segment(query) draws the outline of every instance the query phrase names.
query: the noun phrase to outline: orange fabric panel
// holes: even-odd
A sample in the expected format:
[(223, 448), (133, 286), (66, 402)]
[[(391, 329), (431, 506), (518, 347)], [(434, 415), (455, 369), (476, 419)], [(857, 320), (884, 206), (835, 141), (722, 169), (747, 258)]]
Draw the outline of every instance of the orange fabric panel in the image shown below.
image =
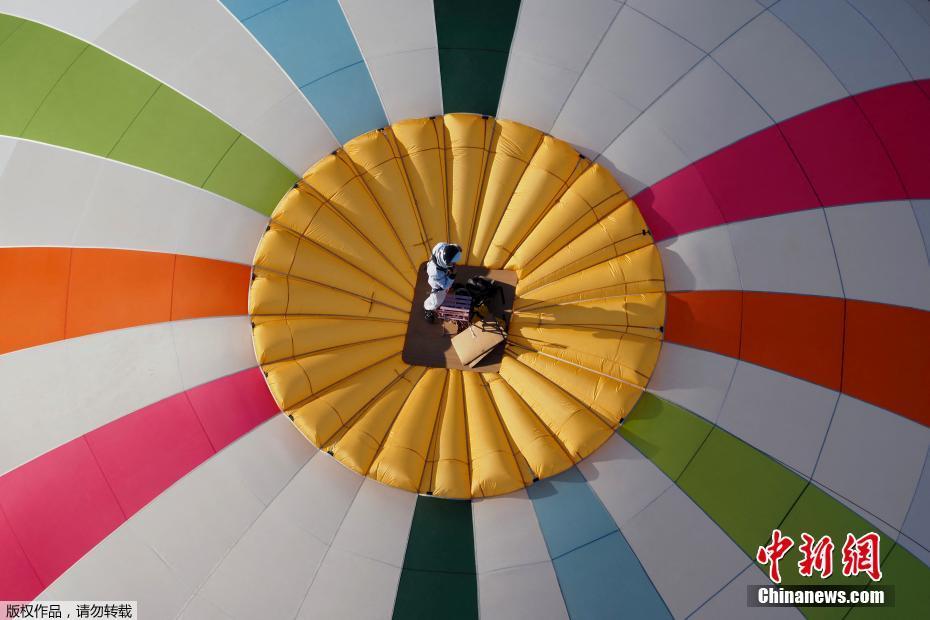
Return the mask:
[(741, 291), (695, 291), (687, 292), (668, 293), (665, 335), (667, 340), (678, 344), (711, 351), (736, 358), (739, 354), (740, 340)]
[(744, 292), (740, 359), (836, 390), (840, 390), (843, 341), (844, 299), (838, 298), (776, 293)]
[(2, 248), (0, 253), (0, 315), (4, 318), (0, 327), (0, 354), (58, 340), (64, 337), (71, 252), (70, 248)]
[(930, 312), (915, 309), (861, 301), (847, 300), (845, 347), (842, 386), (844, 393), (900, 414), (925, 425), (930, 425), (930, 333)]
[(169, 320), (175, 255), (149, 252), (103, 249), (75, 249), (73, 253), (65, 337), (74, 337), (104, 331)]
[(178, 255), (175, 270), (171, 312), (171, 319), (175, 320), (214, 316), (239, 315), (247, 314), (247, 306), (251, 267), (246, 265), (182, 255)]

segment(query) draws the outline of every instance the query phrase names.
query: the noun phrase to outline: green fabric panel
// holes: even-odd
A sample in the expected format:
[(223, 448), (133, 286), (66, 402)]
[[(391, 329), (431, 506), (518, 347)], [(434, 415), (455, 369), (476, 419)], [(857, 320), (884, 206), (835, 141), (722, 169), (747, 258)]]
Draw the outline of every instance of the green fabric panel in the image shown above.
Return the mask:
[(434, 0), (444, 112), (469, 112), (490, 115), (496, 114), (511, 43), (519, 11), (520, 0), (472, 0), (468, 2), (457, 0)]
[(88, 44), (36, 23), (8, 17), (4, 29), (10, 30), (12, 23), (8, 20), (14, 20), (19, 26), (15, 31), (10, 33), (0, 48), (0, 133), (19, 137), (41, 103), (52, 88)]
[[(270, 215), (280, 199), (295, 182), (295, 174), (245, 136), (240, 135), (210, 175), (203, 187), (208, 190), (224, 195), (263, 214)], [(257, 178), (251, 176), (250, 171), (263, 170), (263, 174)]]
[(62, 32), (12, 16), (0, 15), (0, 114), (0, 134), (27, 138), (112, 158), (200, 186), (268, 215), (296, 178), (292, 172), (250, 140), (194, 102), (119, 59)]
[(394, 609), (394, 618), (419, 618), (434, 617), (477, 618), (478, 612), (476, 571), (471, 502), (418, 496)]
[(678, 478), (701, 444), (711, 431), (711, 424), (690, 412), (652, 394), (645, 392), (619, 429), (619, 434), (636, 447), (669, 477), (674, 480)]
[(52, 143), (102, 156), (108, 154), (158, 87), (158, 82), (143, 73), (94, 47), (87, 47), (50, 92), (23, 133), (23, 137), (48, 143)]
[(0, 14), (0, 46), (23, 24), (23, 21), (14, 17), (4, 14)]
[[(870, 531), (878, 531), (872, 525), (815, 486), (809, 484), (780, 527), (782, 533), (792, 538), (796, 543), (781, 562), (782, 582), (787, 585), (833, 585), (865, 585), (869, 580), (868, 576), (848, 577), (842, 576), (841, 549), (848, 532), (860, 536)], [(802, 544), (801, 532), (806, 532), (816, 539), (829, 534), (834, 544), (834, 574), (824, 581), (815, 571), (813, 578), (801, 577), (798, 572), (798, 563), (802, 557), (798, 547)], [(842, 618), (849, 608), (801, 607), (806, 616), (814, 618)], [(882, 556), (886, 557), (892, 546), (891, 539), (882, 535)]]
[(478, 608), (476, 578), (474, 575), (414, 571), (403, 569), (393, 611), (393, 618), (400, 620), (441, 618), (452, 620), (473, 620), (478, 618)]
[(714, 428), (678, 480), (679, 485), (750, 557), (754, 557), (758, 547), (768, 541), (772, 530), (779, 525), (805, 486), (805, 480), (749, 445), (718, 428)]
[(219, 121), (208, 112), (169, 88), (161, 86), (125, 133), (111, 153), (111, 158), (157, 171), (197, 186), (202, 185), (239, 135), (234, 129)]
[(930, 569), (903, 547), (895, 545), (882, 564), (882, 579), (879, 584), (894, 586), (894, 607), (861, 607), (853, 608), (848, 618), (855, 619), (865, 618), (910, 620), (918, 618), (926, 618), (930, 607)]

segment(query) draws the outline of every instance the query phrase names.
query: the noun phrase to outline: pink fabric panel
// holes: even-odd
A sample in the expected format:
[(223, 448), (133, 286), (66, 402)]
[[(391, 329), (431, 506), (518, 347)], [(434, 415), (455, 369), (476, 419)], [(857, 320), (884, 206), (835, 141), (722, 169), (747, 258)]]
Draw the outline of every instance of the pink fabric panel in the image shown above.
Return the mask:
[(881, 139), (901, 177), (910, 198), (930, 198), (930, 100), (915, 83), (905, 83), (864, 93), (856, 96), (857, 101)]
[(163, 400), (125, 416), (87, 434), (88, 442), (127, 517), (135, 513), (176, 481), (212, 455), (214, 451), (184, 392)]
[(904, 199), (905, 194), (893, 166), (876, 134), (853, 99), (844, 99), (826, 105), (783, 122), (780, 127), (811, 181), (824, 206), (830, 206), (887, 200)]
[(819, 202), (796, 160), (777, 127), (771, 127), (750, 136), (699, 161), (695, 164), (728, 223), (819, 207)]
[(261, 369), (252, 368), (191, 389), (188, 393), (190, 401), (206, 432), (214, 448), (218, 451), (242, 435), (279, 412), (278, 408), (266, 385)]
[[(45, 587), (126, 520), (84, 437), (79, 437), (9, 472), (0, 478), (0, 504), (8, 519), (12, 530), (39, 577)], [(30, 599), (39, 592), (24, 592)]]

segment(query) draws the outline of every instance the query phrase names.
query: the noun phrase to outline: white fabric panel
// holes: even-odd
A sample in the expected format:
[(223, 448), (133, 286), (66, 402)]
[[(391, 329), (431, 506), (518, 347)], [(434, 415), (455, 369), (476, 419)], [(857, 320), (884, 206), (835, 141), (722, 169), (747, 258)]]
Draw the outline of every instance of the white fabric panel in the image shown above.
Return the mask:
[(144, 71), (187, 96), (246, 135), (299, 175), (315, 161), (338, 146), (332, 134), (309, 103), (304, 99), (299, 119), (267, 114), (280, 102), (298, 90), (296, 86), (234, 16), (218, 0), (137, 0), (118, 13), (86, 9), (75, 11), (70, 0), (45, 0), (40, 3), (11, 0), (0, 0), (0, 10), (41, 22), (85, 40)]
[[(570, 142), (576, 142), (571, 133), (552, 127), (567, 99), (578, 81), (579, 73), (541, 61), (531, 56), (511, 53), (508, 62), (506, 75), (499, 104), (497, 118), (514, 120), (531, 126), (549, 131)], [(607, 101), (597, 101), (605, 109), (601, 110), (590, 109), (590, 113), (604, 120), (611, 110)], [(596, 152), (577, 143), (580, 152), (590, 157), (596, 156)]]
[(708, 53), (734, 32), (762, 11), (762, 7), (753, 0), (704, 0), (697, 2), (690, 0), (629, 0), (627, 5), (644, 13), (682, 36)]
[(771, 11), (807, 42), (833, 71), (849, 92), (856, 93), (909, 79), (909, 75), (892, 49), (875, 29), (845, 0), (782, 0), (772, 7)]
[(717, 421), (718, 425), (740, 439), (784, 463), (809, 478), (813, 471), (837, 401), (838, 393), (806, 381), (741, 361), (737, 366), (732, 383)]
[[(0, 209), (0, 246), (63, 246), (120, 248), (183, 254), (250, 264), (258, 241), (267, 224), (267, 217), (218, 195), (158, 174), (118, 162), (55, 146), (0, 136), (0, 150), (11, 152), (4, 166), (0, 167), (0, 204), (17, 205), (11, 209)], [(54, 188), (62, 191), (49, 191), (49, 179), (54, 179)]]
[(485, 573), (511, 567), (544, 562), (548, 563), (550, 559), (547, 547), (537, 520), (532, 503), (524, 489), (506, 495), (484, 499), (475, 499), (472, 504), (477, 572)]
[(738, 361), (733, 358), (665, 341), (662, 345), (658, 362), (648, 385), (648, 390), (657, 395), (697, 414), (711, 422), (716, 422), (731, 382)]
[(930, 266), (919, 226), (908, 201), (894, 201), (833, 207), (825, 210), (847, 298), (852, 298), (930, 310)]
[(410, 118), (420, 118), (442, 114), (442, 104), (441, 85), (437, 49), (427, 49), (400, 53), (376, 58), (368, 59), (368, 66), (379, 93), (388, 119), (391, 123)]
[(32, 0), (0, 0), (0, 12), (22, 17), (45, 24), (85, 40), (93, 40), (135, 4), (135, 0), (95, 0), (91, 11), (86, 4), (67, 0), (43, 0), (39, 2)]
[(717, 592), (746, 567), (750, 561), (739, 547), (692, 501), (677, 486), (673, 485), (657, 499), (620, 528), (674, 618), (684, 618)]
[(637, 515), (648, 505), (674, 484), (666, 475), (638, 450), (619, 435), (615, 434), (609, 438), (605, 444), (589, 457), (581, 461), (577, 466), (616, 523), (621, 526)]
[(921, 17), (930, 25), (930, 3), (926, 2), (926, 0), (905, 0), (918, 14)]
[(611, 143), (597, 159), (598, 163), (605, 165), (614, 175), (628, 194), (632, 196), (691, 163), (691, 159), (672, 140), (657, 123), (646, 115), (642, 115), (634, 122), (615, 140)]
[[(620, 8), (613, 0), (589, 0), (567, 3), (556, 0), (528, 0), (521, 3), (519, 16), (511, 46), (509, 59), (499, 105), (498, 117), (518, 120), (546, 131), (550, 130), (571, 90)], [(572, 140), (569, 136), (559, 134), (562, 138)]]
[[(211, 380), (255, 364), (254, 360), (243, 357), (242, 338), (217, 338), (218, 333), (236, 321), (228, 318), (209, 318), (188, 321), (176, 331), (170, 322), (105, 332), (64, 340), (0, 355), (0, 425), (5, 430), (0, 436), (0, 474), (87, 432), (143, 407), (183, 391), (186, 387), (179, 364), (179, 352), (191, 343), (210, 342), (213, 348), (199, 353), (202, 365), (196, 377)], [(177, 345), (176, 336), (188, 340), (184, 345)]]
[(843, 290), (826, 220), (822, 209), (812, 209), (729, 224), (729, 231), (743, 289), (748, 290), (831, 296), (842, 297)]
[(269, 512), (280, 513), (281, 517), (290, 519), (292, 523), (309, 535), (326, 545), (331, 544), (362, 483), (365, 478), (346, 468), (325, 452), (317, 451), (307, 464), (303, 467), (278, 496), (269, 508)]
[(201, 594), (199, 593), (188, 601), (179, 616), (177, 616), (178, 620), (231, 620), (233, 619)]
[(224, 459), (225, 467), (235, 471), (242, 483), (265, 505), (269, 505), (285, 486), (318, 450), (297, 430), (289, 419), (283, 415), (276, 415), (249, 434), (247, 440), (235, 442), (220, 452)]
[[(170, 322), (177, 352), (182, 384), (185, 390), (227, 375), (255, 366), (256, 362), (251, 337), (251, 325), (248, 316), (214, 317), (208, 320), (196, 319)], [(222, 357), (215, 354), (219, 350), (223, 351)]]
[[(923, 79), (930, 78), (930, 55), (927, 51), (930, 47), (930, 24), (923, 20), (913, 7), (902, 0), (850, 0), (850, 2), (879, 32), (890, 45), (915, 79)], [(924, 7), (930, 7), (928, 3), (924, 1)]]
[(734, 255), (729, 227), (725, 225), (695, 231), (657, 243), (661, 255), (667, 291), (712, 290), (738, 290), (742, 288), (740, 283), (741, 277)]
[(326, 555), (296, 618), (311, 620), (322, 618), (350, 618), (354, 620), (377, 619), (386, 619), (391, 617), (401, 572), (399, 568), (350, 553), (333, 547)]
[(417, 497), (415, 494), (381, 484), (369, 478), (365, 478), (333, 542), (333, 547), (360, 556), (399, 568), (403, 566), (404, 559)]
[[(690, 71), (644, 112), (643, 117), (656, 123), (688, 157), (690, 161), (694, 161), (772, 124), (771, 120), (765, 113), (727, 73), (711, 58), (706, 58)], [(666, 174), (676, 171), (668, 168)]]
[[(804, 617), (797, 607), (747, 607), (747, 586), (752, 585), (771, 585), (766, 575), (754, 565), (750, 564), (745, 570), (695, 612), (690, 618), (694, 620), (717, 620), (736, 617), (743, 619), (761, 620), (794, 619), (800, 619)], [(739, 610), (735, 617), (734, 610)]]
[[(184, 477), (132, 517), (123, 527), (129, 528), (161, 557), (182, 582), (193, 587), (204, 582), (215, 567), (244, 534), (266, 506), (243, 482), (234, 464), (241, 458), (238, 444), (251, 442), (254, 436), (268, 434), (268, 429), (274, 428), (269, 421), (243, 437)], [(260, 463), (251, 463), (266, 471), (268, 476), (291, 477), (297, 472), (294, 464), (270, 459)]]
[[(128, 527), (121, 527), (116, 530), (89, 553), (71, 567), (39, 595), (38, 599), (53, 601), (116, 600), (137, 600), (147, 617), (160, 618), (173, 618), (183, 606), (195, 584), (183, 582), (153, 549), (147, 545)], [(132, 593), (132, 598), (128, 597), (126, 593)]]
[(535, 620), (541, 618), (552, 620), (568, 619), (568, 615), (554, 569), (550, 562), (504, 569), (489, 573), (478, 574), (478, 583), (479, 615), (482, 620)]
[(365, 2), (361, 0), (340, 0), (345, 15), (367, 64), (390, 123), (405, 119), (442, 114), (442, 102), (437, 39), (433, 4), (428, 0), (400, 0), (392, 2)]
[[(308, 516), (304, 514), (289, 514), (275, 508), (279, 502), (275, 501), (254, 523), (223, 560), (200, 590), (201, 595), (232, 618), (246, 620), (257, 618), (292, 618), (296, 616), (310, 584), (319, 567), (328, 548), (325, 544), (299, 527), (299, 522)], [(327, 497), (316, 497), (317, 502), (324, 503)]]
[(910, 420), (843, 394), (840, 399), (814, 474), (815, 480), (888, 523), (896, 530), (900, 529), (913, 496), (930, 443), (930, 429)]
[(778, 122), (831, 101), (847, 96), (847, 92), (830, 70), (809, 46), (780, 20), (766, 11), (754, 19), (723, 44), (713, 54), (713, 58), (750, 93), (757, 102)]
[(700, 50), (640, 13), (624, 7), (619, 14), (591, 59), (553, 127), (554, 134), (587, 150), (588, 154), (602, 152), (632, 121), (670, 86), (698, 62), (703, 55)]

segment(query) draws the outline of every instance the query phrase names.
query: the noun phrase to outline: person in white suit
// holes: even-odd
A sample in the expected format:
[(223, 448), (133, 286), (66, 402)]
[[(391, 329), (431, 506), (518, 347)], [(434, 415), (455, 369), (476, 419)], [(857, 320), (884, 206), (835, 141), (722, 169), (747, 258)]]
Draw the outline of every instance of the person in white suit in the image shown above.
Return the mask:
[(428, 282), (431, 288), (431, 294), (424, 300), (425, 317), (428, 322), (435, 322), (435, 311), (444, 301), (455, 280), (455, 266), (462, 256), (461, 247), (456, 244), (441, 242), (433, 247), (430, 258), (427, 264), (427, 270)]

